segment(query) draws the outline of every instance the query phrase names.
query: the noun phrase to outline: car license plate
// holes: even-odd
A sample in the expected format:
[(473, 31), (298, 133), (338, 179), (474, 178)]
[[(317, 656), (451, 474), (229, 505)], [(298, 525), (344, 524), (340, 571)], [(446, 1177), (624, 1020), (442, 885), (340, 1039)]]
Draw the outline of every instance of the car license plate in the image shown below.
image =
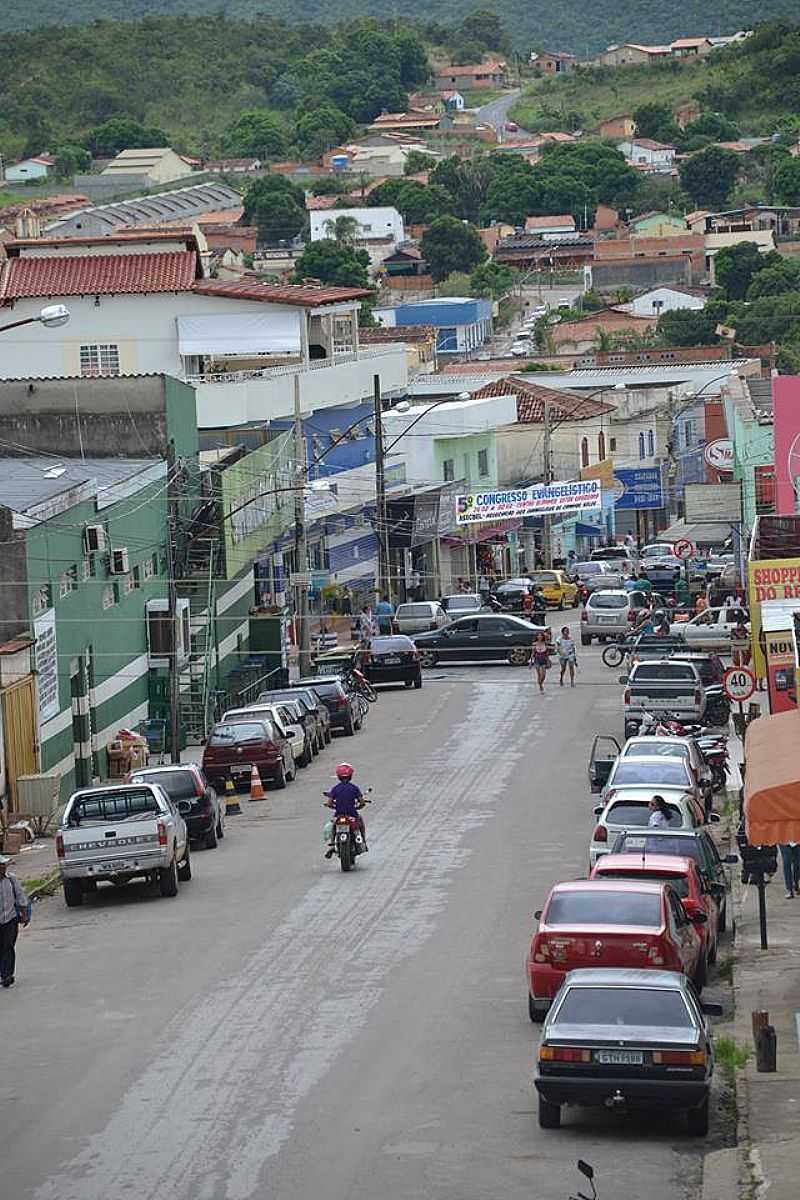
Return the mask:
[(609, 1050), (596, 1050), (593, 1054), (593, 1060), (599, 1064), (608, 1065), (642, 1065), (644, 1060), (643, 1051)]
[(617, 619), (613, 616), (606, 616), (600, 615), (598, 619), (600, 623), (609, 624), (614, 623)]
[(645, 837), (630, 837), (626, 837), (625, 843), (626, 847), (630, 847), (638, 849), (646, 847), (646, 841)]
[(114, 862), (106, 863), (101, 864), (99, 870), (103, 873), (107, 873), (111, 874), (123, 872), (133, 868), (133, 864), (127, 860), (119, 860)]
[(400, 662), (400, 657), (393, 655), (383, 657), (382, 662), (385, 665), (398, 665)]

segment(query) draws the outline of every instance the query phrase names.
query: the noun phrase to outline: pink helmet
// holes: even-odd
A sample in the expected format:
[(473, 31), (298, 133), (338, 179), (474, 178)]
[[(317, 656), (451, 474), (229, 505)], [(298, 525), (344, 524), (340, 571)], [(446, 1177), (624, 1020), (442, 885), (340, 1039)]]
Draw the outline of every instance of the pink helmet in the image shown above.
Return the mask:
[(348, 781), (353, 778), (354, 770), (353, 766), (348, 763), (342, 763), (336, 766), (335, 773), (338, 779), (342, 781)]

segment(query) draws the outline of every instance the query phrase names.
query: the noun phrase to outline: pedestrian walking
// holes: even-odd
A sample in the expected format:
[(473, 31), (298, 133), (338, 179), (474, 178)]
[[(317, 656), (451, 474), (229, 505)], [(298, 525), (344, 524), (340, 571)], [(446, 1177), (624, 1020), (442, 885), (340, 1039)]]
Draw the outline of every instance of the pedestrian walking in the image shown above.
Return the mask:
[(800, 895), (800, 844), (792, 842), (779, 845), (781, 856), (787, 899)]
[(341, 602), (341, 610), (342, 614), (348, 616), (352, 615), (352, 594), (349, 587), (345, 586), (342, 591)]
[(377, 634), (377, 625), (371, 609), (368, 605), (364, 605), (361, 610), (358, 620), (358, 635), (360, 643), (368, 643), (371, 638)]
[(556, 642), (556, 650), (558, 655), (560, 667), (560, 686), (564, 686), (565, 675), (568, 669), (570, 678), (570, 686), (575, 687), (575, 674), (577, 663), (576, 643), (572, 638), (568, 626), (563, 626)]
[(530, 663), (530, 667), (535, 670), (540, 693), (543, 693), (546, 674), (550, 664), (550, 649), (543, 633), (539, 633), (533, 643)]
[(0, 855), (0, 983), (4, 989), (11, 987), (15, 981), (16, 943), (20, 924), (27, 926), (29, 922), (29, 902), (25, 892), (15, 875), (8, 872), (7, 868), (11, 860), (8, 856)]
[(749, 665), (751, 655), (750, 634), (741, 619), (731, 632), (732, 665), (739, 667)]
[(393, 619), (395, 611), (394, 607), (390, 600), (388, 595), (384, 595), (380, 601), (376, 604), (375, 611), (378, 623), (378, 632), (381, 634), (392, 634)]

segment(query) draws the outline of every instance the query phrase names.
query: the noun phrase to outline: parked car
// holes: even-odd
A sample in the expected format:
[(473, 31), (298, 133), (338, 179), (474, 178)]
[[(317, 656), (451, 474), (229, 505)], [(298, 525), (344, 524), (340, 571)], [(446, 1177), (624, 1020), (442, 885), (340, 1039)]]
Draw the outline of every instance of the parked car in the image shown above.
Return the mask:
[(280, 789), (295, 777), (296, 767), (290, 743), (278, 730), (273, 722), (262, 716), (257, 720), (238, 723), (220, 723), (214, 726), (207, 739), (204, 749), (202, 764), (207, 777), (218, 790), (223, 791), (226, 779), (231, 779), (238, 790), (250, 786), (252, 765), (256, 766), (263, 783), (270, 783)]
[(705, 965), (700, 937), (682, 907), (677, 894), (671, 887), (657, 881), (603, 881), (592, 879), (556, 884), (538, 918), (539, 924), (531, 942), (527, 963), (529, 994), (529, 1016), (535, 1021), (542, 1019), (569, 971), (582, 968), (626, 967), (636, 969), (664, 968), (684, 972), (701, 988), (705, 980)]
[(485, 607), (479, 593), (459, 593), (442, 597), (441, 605), (449, 619), (454, 619), (461, 616), (471, 615), (482, 611)]
[(689, 648), (717, 650), (727, 654), (730, 650), (731, 633), (742, 618), (749, 629), (749, 619), (746, 612), (736, 606), (710, 608), (686, 621), (671, 624), (671, 631), (680, 634)]
[(507, 132), (516, 132), (520, 129), (517, 123), (509, 120), (505, 122), (504, 127)]
[(580, 625), (581, 644), (585, 646), (590, 644), (595, 637), (600, 640), (613, 639), (629, 634), (636, 619), (649, 610), (650, 602), (647, 594), (641, 591), (627, 592), (621, 589), (601, 589), (591, 594), (581, 612)]
[(573, 564), (571, 572), (579, 586), (585, 588), (590, 594), (596, 591), (622, 589), (623, 579), (622, 573), (614, 569), (611, 565), (602, 562), (583, 561)]
[(302, 723), (302, 719), (288, 702), (278, 703), (273, 704), (254, 705), (247, 708), (227, 710), (222, 717), (222, 721), (232, 723), (257, 719), (263, 716), (272, 721), (279, 733), (289, 741), (294, 760), (298, 767), (307, 767), (312, 760), (313, 755), (308, 734)]
[(692, 921), (701, 911), (706, 917), (705, 922), (696, 923), (697, 932), (700, 937), (706, 964), (713, 964), (717, 959), (719, 930), (719, 905), (711, 890), (706, 886), (695, 861), (690, 858), (658, 854), (635, 856), (628, 854), (609, 854), (599, 858), (589, 878), (606, 880), (629, 879), (668, 883), (678, 896), (688, 917)]
[(704, 882), (717, 902), (719, 910), (718, 932), (724, 932), (727, 926), (727, 894), (731, 884), (724, 866), (739, 862), (737, 854), (731, 853), (721, 856), (714, 840), (706, 827), (690, 829), (636, 829), (626, 830), (617, 835), (610, 848), (613, 854), (633, 854), (640, 858), (652, 854), (674, 855), (693, 859), (696, 863)]
[(339, 676), (332, 675), (298, 680), (299, 684), (308, 686), (329, 714), (331, 730), (339, 730), (347, 736), (351, 736), (362, 727), (363, 719), (361, 708), (354, 695), (345, 689)]
[[(705, 825), (705, 816), (702, 806), (698, 804), (693, 795), (680, 788), (660, 787), (637, 787), (613, 789), (602, 802), (593, 808), (596, 821), (589, 847), (589, 868), (593, 867), (599, 857), (610, 850), (614, 842), (615, 835), (631, 829), (637, 829), (649, 832), (648, 823), (651, 813), (649, 802), (653, 795), (663, 796), (670, 811), (670, 829), (693, 829)], [(720, 816), (712, 814), (718, 822)]]
[(420, 654), (414, 642), (408, 637), (401, 635), (379, 636), (371, 638), (368, 647), (359, 654), (359, 667), (372, 685), (401, 682), (408, 687), (422, 688), (422, 675), (420, 661)]
[(198, 764), (175, 764), (170, 766), (141, 769), (131, 772), (127, 779), (128, 783), (156, 783), (164, 790), (177, 809), (181, 805), (179, 809), (186, 824), (190, 840), (202, 843), (206, 849), (214, 849), (225, 834), (225, 807)]
[(698, 774), (686, 756), (666, 756), (662, 754), (655, 754), (648, 757), (634, 755), (620, 756), (612, 768), (603, 793), (604, 797), (610, 797), (615, 790), (645, 787), (652, 793), (663, 787), (680, 788), (691, 794), (699, 804), (704, 805), (706, 793), (710, 790), (710, 773)]
[(535, 347), (532, 341), (523, 341), (517, 342), (515, 341), (510, 350), (511, 355), (517, 357), (527, 357), (535, 354)]
[(692, 722), (702, 722), (706, 706), (706, 695), (697, 670), (692, 663), (659, 659), (654, 661), (642, 661), (634, 662), (627, 677), (623, 698), (625, 737), (637, 734), (644, 713), (668, 711), (679, 715), (681, 720)]
[(312, 754), (317, 755), (326, 743), (330, 743), (331, 737), (330, 717), (328, 711), (312, 688), (292, 686), (284, 689), (274, 689), (260, 693), (256, 700), (257, 704), (291, 701), (300, 703), (303, 713), (302, 720), (311, 740)]
[(421, 667), (433, 667), (438, 662), (506, 659), (511, 665), (522, 666), (528, 664), (533, 639), (540, 632), (551, 638), (550, 627), (535, 625), (516, 616), (487, 614), (458, 619), (439, 631), (416, 635), (414, 641), (420, 653)]
[(668, 656), (671, 660), (690, 663), (697, 669), (706, 697), (706, 707), (704, 718), (709, 725), (727, 726), (730, 716), (731, 704), (725, 693), (722, 681), (725, 673), (725, 667), (718, 654), (681, 650)]
[(67, 907), (82, 905), (84, 894), (95, 890), (99, 881), (110, 881), (115, 884), (126, 884), (138, 877), (158, 882), (162, 897), (177, 896), (179, 880), (188, 881), (191, 877), (190, 841), (184, 818), (159, 784), (147, 782), (82, 789), (74, 793), (67, 803), (56, 838), (57, 861)]
[(634, 551), (625, 545), (616, 545), (609, 547), (600, 547), (590, 552), (590, 560), (603, 562), (621, 571), (626, 575), (632, 574), (637, 565), (637, 557)]
[(543, 1128), (559, 1128), (562, 1105), (630, 1109), (647, 1108), (661, 1115), (666, 1111), (685, 1111), (689, 1135), (706, 1136), (709, 1125), (709, 1097), (714, 1067), (714, 1050), (707, 1015), (722, 1015), (719, 1005), (701, 1005), (685, 975), (670, 970), (574, 970), (566, 978), (545, 1021), (539, 1047), (535, 1083), (539, 1098), (538, 1124)]
[(559, 609), (574, 607), (577, 602), (578, 589), (576, 583), (567, 578), (566, 573), (560, 570), (545, 570), (535, 572), (530, 575), (534, 585), (540, 587), (548, 604)]
[(523, 612), (523, 600), (526, 595), (533, 592), (536, 585), (531, 577), (512, 578), (498, 585), (495, 589), (494, 594), (496, 598), (507, 610), (519, 613)]
[(687, 762), (694, 776), (703, 787), (711, 785), (712, 774), (693, 737), (688, 737), (644, 735), (629, 738), (620, 751), (620, 758), (644, 758), (650, 760), (656, 757), (681, 758)]
[(674, 557), (674, 543), (661, 541), (647, 544), (639, 551), (640, 565), (646, 568), (648, 559), (661, 558), (667, 556)]
[(394, 621), (397, 633), (410, 635), (414, 633), (438, 629), (448, 623), (448, 615), (439, 603), (434, 601), (421, 601), (399, 604), (396, 610)]
[(647, 577), (653, 585), (654, 589), (663, 591), (667, 593), (672, 591), (683, 573), (683, 561), (672, 555), (666, 555), (659, 557), (651, 557), (640, 563), (641, 570), (646, 572)]

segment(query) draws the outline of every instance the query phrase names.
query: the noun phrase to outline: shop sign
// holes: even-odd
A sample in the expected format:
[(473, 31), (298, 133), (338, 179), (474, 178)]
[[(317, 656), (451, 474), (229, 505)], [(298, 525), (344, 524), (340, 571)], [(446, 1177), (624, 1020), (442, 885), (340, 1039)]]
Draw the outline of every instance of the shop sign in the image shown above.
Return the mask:
[(56, 620), (55, 608), (52, 608), (34, 620), (35, 652), (35, 660), (38, 679), (38, 693), (40, 722), (44, 723), (59, 713), (59, 695)]
[(708, 466), (719, 472), (732, 472), (734, 468), (734, 449), (732, 440), (728, 438), (719, 438), (708, 443), (704, 450), (704, 459)]

